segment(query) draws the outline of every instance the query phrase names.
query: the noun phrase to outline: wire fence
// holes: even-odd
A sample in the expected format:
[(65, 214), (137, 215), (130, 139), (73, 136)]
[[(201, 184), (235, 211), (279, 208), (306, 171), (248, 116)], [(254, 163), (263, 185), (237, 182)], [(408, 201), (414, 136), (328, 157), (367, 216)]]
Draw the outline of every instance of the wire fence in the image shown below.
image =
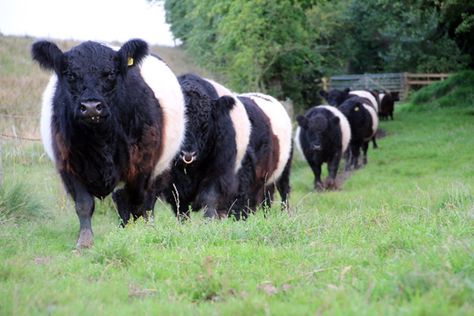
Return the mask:
[[(1, 113), (0, 118), (3, 122), (2, 121), (0, 132), (0, 139), (7, 140), (37, 142), (41, 141), (40, 137), (34, 135), (38, 135), (38, 124), (39, 120), (37, 116), (21, 114), (7, 114)], [(28, 132), (23, 134), (16, 131), (21, 130), (24, 128), (18, 128), (18, 126), (27, 126)], [(3, 123), (7, 120), (12, 120), (16, 121), (11, 124)], [(36, 122), (33, 126), (29, 123), (33, 121)], [(11, 129), (11, 131), (7, 132), (8, 129)], [(22, 121), (18, 124), (18, 120)]]

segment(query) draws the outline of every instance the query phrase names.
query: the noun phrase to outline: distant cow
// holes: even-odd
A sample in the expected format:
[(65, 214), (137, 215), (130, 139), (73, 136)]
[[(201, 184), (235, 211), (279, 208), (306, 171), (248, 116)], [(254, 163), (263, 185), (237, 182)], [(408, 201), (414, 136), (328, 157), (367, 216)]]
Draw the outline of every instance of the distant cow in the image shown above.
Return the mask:
[(235, 198), (238, 183), (236, 173), (237, 155), (236, 132), (230, 113), (236, 105), (236, 100), (231, 96), (225, 96), (220, 98), (212, 84), (201, 77), (191, 74), (186, 74), (178, 78), (185, 96), (187, 128), (185, 139), (180, 153), (176, 158), (171, 171), (170, 185), (163, 192), (167, 202), (171, 204), (177, 216), (181, 218), (188, 218), (190, 209), (197, 211), (204, 208), (204, 217), (216, 217), (220, 214), (226, 215), (229, 200)]
[[(304, 115), (297, 115), (297, 121), (299, 125), (296, 131), (295, 140), (297, 148), (301, 151), (308, 162), (315, 176), (314, 183), (315, 190), (332, 189), (336, 189), (336, 177), (340, 161), (349, 144), (351, 137), (351, 131), (349, 123), (345, 116), (335, 107), (327, 105), (321, 105), (310, 108)], [(321, 180), (321, 167), (323, 163), (327, 163), (329, 174), (325, 186)]]
[[(328, 101), (329, 105), (338, 107), (346, 100), (354, 96), (357, 96), (365, 99), (365, 104), (371, 106), (375, 111), (376, 115), (378, 115), (380, 107), (380, 100), (378, 94), (373, 91), (369, 90), (351, 90), (347, 88), (343, 90), (334, 89), (327, 92), (323, 90), (320, 91), (320, 95)], [(373, 145), (374, 149), (378, 147), (376, 141), (376, 135), (374, 134), (372, 138)]]
[(394, 105), (395, 101), (399, 101), (399, 92), (384, 92), (386, 93), (379, 94), (380, 103), (381, 103), (379, 111), (379, 117), (384, 120), (388, 120), (389, 116), (392, 121), (393, 119)]
[(376, 132), (378, 127), (378, 117), (373, 107), (368, 103), (367, 99), (355, 96), (343, 102), (338, 108), (346, 117), (348, 119), (351, 129), (350, 154), (351, 159), (349, 164), (346, 164), (346, 170), (352, 167), (357, 168), (359, 167), (358, 162), (360, 154), (361, 147), (364, 155), (362, 163), (367, 164), (367, 154), (369, 141), (372, 139)]
[[(90, 247), (92, 243), (91, 217), (94, 211), (94, 197), (102, 198), (117, 189), (114, 196), (119, 214), (125, 224), (132, 217), (145, 216), (150, 206), (150, 188), (154, 180), (170, 167), (171, 162), (180, 149), (185, 134), (184, 99), (178, 80), (166, 64), (157, 57), (149, 55), (147, 43), (139, 39), (127, 41), (120, 49), (116, 50), (95, 42), (85, 42), (64, 53), (53, 43), (46, 41), (35, 42), (32, 47), (32, 57), (45, 69), (55, 71), (43, 95), (41, 122), (41, 136), (46, 152), (54, 162), (67, 191), (73, 197), (80, 225), (76, 248)], [(119, 183), (124, 185), (118, 190)]]

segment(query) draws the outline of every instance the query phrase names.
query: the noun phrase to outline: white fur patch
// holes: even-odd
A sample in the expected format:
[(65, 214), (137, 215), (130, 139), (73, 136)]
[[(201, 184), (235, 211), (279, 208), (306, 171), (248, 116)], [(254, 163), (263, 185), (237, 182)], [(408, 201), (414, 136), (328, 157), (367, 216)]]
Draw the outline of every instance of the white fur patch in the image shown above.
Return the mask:
[(153, 175), (155, 177), (159, 175), (169, 168), (174, 157), (178, 154), (183, 143), (186, 125), (184, 97), (179, 83), (176, 76), (164, 62), (154, 56), (148, 55), (142, 62), (140, 67), (141, 75), (144, 80), (154, 93), (155, 98), (159, 101), (163, 115), (164, 133), (162, 136), (162, 150), (161, 155), (155, 167)]
[(382, 93), (380, 95), (379, 93), (379, 97), (380, 103), (381, 103), (385, 95), (386, 94)]
[(53, 98), (55, 93), (57, 81), (58, 81), (56, 74), (53, 74), (50, 79), (43, 93), (42, 99), (42, 103), (40, 125), (40, 132), (43, 145), (44, 149), (51, 160), (55, 162), (56, 160), (53, 149), (52, 128), (51, 124), (52, 120), (53, 110)]
[(297, 151), (298, 151), (302, 158), (304, 158), (304, 154), (302, 148), (300, 137), (301, 132), (301, 128), (302, 127), (298, 126), (295, 132), (294, 141)]
[(379, 109), (378, 103), (375, 97), (370, 92), (362, 90), (357, 90), (353, 91), (350, 91), (349, 95), (355, 95), (364, 98), (368, 99), (373, 104), (373, 108), (377, 111), (375, 112), (378, 113)]
[(332, 113), (339, 118), (341, 131), (341, 138), (342, 152), (343, 154), (346, 150), (349, 144), (351, 137), (351, 132), (350, 125), (345, 115), (339, 110), (336, 107), (328, 105), (321, 105), (317, 107), (319, 108), (323, 108), (328, 110)]
[(235, 105), (230, 112), (230, 115), (236, 135), (236, 139), (237, 153), (235, 165), (234, 169), (235, 173), (240, 169), (244, 156), (245, 156), (250, 139), (251, 129), (251, 124), (244, 106), (231, 90), (212, 80), (205, 78), (209, 83), (213, 85), (219, 97), (226, 96), (232, 96), (235, 101)]
[(364, 103), (364, 105), (363, 103), (364, 108), (368, 110), (372, 118), (372, 123), (373, 133), (371, 137), (374, 136), (377, 130), (379, 122), (378, 116), (373, 107)]
[(270, 120), (273, 134), (276, 135), (279, 141), (279, 154), (277, 166), (274, 172), (268, 177), (267, 184), (271, 184), (277, 181), (283, 172), (291, 153), (292, 137), (292, 126), (290, 117), (282, 104), (277, 100), (271, 96), (259, 93), (246, 93), (241, 95), (252, 99), (267, 116)]

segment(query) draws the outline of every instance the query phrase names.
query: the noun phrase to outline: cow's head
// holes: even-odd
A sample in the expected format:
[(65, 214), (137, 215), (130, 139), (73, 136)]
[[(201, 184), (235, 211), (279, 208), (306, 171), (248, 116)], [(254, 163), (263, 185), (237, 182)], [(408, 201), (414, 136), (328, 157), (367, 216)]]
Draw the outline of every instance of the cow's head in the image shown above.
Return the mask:
[(324, 139), (329, 136), (329, 134), (333, 127), (339, 125), (339, 118), (336, 116), (329, 118), (321, 114), (317, 114), (309, 117), (301, 115), (299, 115), (296, 118), (299, 125), (302, 129), (306, 130), (307, 139), (309, 143), (309, 149), (312, 151), (319, 151), (323, 150), (324, 143)]
[(189, 90), (185, 93), (187, 105), (187, 112), (189, 124), (187, 125), (185, 140), (181, 150), (180, 158), (184, 164), (189, 165), (195, 162), (204, 159), (209, 150), (218, 135), (211, 136), (211, 133), (217, 133), (216, 129), (219, 129), (219, 124), (226, 115), (229, 115), (229, 110), (235, 105), (235, 101), (232, 97), (224, 96), (216, 100), (211, 99), (207, 95), (194, 90), (190, 91)]
[(56, 89), (60, 89), (63, 96), (67, 98), (64, 106), (68, 107), (67, 111), (72, 114), (75, 120), (85, 124), (92, 125), (103, 123), (110, 117), (117, 89), (120, 84), (124, 80), (131, 68), (139, 64), (148, 53), (148, 44), (141, 40), (135, 39), (125, 43), (118, 51), (96, 42), (89, 41), (81, 44), (66, 52), (62, 52), (55, 44), (47, 41), (40, 41), (33, 44), (32, 49), (32, 56), (43, 68), (54, 71), (58, 78), (58, 85)]
[(351, 89), (347, 88), (343, 90), (333, 89), (328, 92), (323, 90), (320, 91), (320, 96), (324, 98), (328, 103), (330, 105), (334, 106), (338, 106), (341, 104), (348, 98), (350, 90)]

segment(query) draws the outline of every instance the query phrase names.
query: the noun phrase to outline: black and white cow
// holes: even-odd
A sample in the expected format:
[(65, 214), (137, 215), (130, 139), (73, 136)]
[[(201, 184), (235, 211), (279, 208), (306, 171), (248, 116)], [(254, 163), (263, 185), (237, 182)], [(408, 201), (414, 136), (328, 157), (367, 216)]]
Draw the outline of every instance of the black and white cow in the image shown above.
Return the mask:
[[(373, 91), (369, 90), (351, 90), (347, 88), (343, 90), (334, 89), (327, 92), (323, 90), (320, 91), (320, 94), (330, 105), (338, 107), (346, 100), (354, 96), (357, 96), (365, 99), (365, 104), (371, 106), (375, 111), (376, 115), (378, 115), (380, 107), (380, 100), (378, 94)], [(372, 138), (373, 145), (374, 149), (378, 147), (376, 141), (376, 134)]]
[(346, 170), (348, 170), (351, 166), (355, 168), (359, 167), (358, 163), (361, 147), (364, 155), (362, 163), (367, 164), (367, 154), (369, 141), (374, 137), (378, 127), (378, 116), (373, 107), (368, 103), (367, 99), (356, 96), (354, 96), (343, 102), (338, 108), (346, 117), (348, 119), (351, 129), (350, 154), (350, 163), (346, 164)]
[(231, 96), (219, 97), (215, 88), (210, 82), (198, 76), (191, 74), (186, 74), (178, 78), (185, 96), (187, 126), (185, 139), (180, 153), (176, 158), (171, 171), (170, 185), (163, 191), (166, 201), (171, 204), (177, 216), (181, 218), (187, 218), (191, 208), (194, 212), (205, 208), (205, 217), (215, 217), (227, 214), (228, 202), (235, 198), (238, 184), (236, 174), (239, 167), (237, 138), (239, 126), (234, 124), (231, 114), (236, 106), (237, 100)]
[[(297, 115), (298, 126), (295, 136), (295, 143), (299, 151), (303, 154), (310, 166), (315, 176), (314, 183), (315, 190), (332, 189), (336, 189), (336, 177), (340, 161), (348, 146), (351, 138), (351, 131), (349, 123), (344, 114), (335, 107), (327, 105), (321, 105), (310, 108), (304, 115)], [(329, 175), (325, 185), (321, 180), (321, 167), (323, 163), (327, 163)]]
[(395, 101), (399, 101), (400, 100), (399, 96), (399, 92), (385, 92), (380, 94), (379, 95), (380, 103), (379, 116), (382, 120), (386, 120), (390, 117), (391, 120), (393, 120), (394, 105)]
[(252, 126), (249, 146), (239, 176), (239, 196), (233, 208), (233, 215), (237, 218), (246, 217), (250, 212), (254, 212), (259, 206), (271, 206), (275, 185), (279, 192), (284, 209), (288, 209), (288, 197), (290, 190), (289, 180), (292, 156), (291, 121), (283, 105), (273, 97), (259, 93), (246, 93), (238, 96), (244, 105)]
[(162, 60), (149, 54), (147, 43), (138, 39), (127, 41), (118, 51), (95, 42), (85, 42), (64, 53), (55, 44), (47, 41), (35, 42), (32, 47), (32, 57), (44, 68), (54, 72), (43, 95), (41, 119), (41, 134), (44, 147), (49, 157), (53, 160), (67, 191), (73, 198), (80, 225), (76, 248), (90, 247), (92, 243), (91, 217), (94, 211), (94, 197), (102, 198), (113, 192), (121, 182), (122, 186), (114, 195), (119, 214), (125, 224), (132, 216), (145, 216), (150, 202), (150, 189), (154, 180), (169, 168), (172, 161), (181, 148), (185, 132), (185, 112), (184, 97), (177, 79), (170, 69)]

